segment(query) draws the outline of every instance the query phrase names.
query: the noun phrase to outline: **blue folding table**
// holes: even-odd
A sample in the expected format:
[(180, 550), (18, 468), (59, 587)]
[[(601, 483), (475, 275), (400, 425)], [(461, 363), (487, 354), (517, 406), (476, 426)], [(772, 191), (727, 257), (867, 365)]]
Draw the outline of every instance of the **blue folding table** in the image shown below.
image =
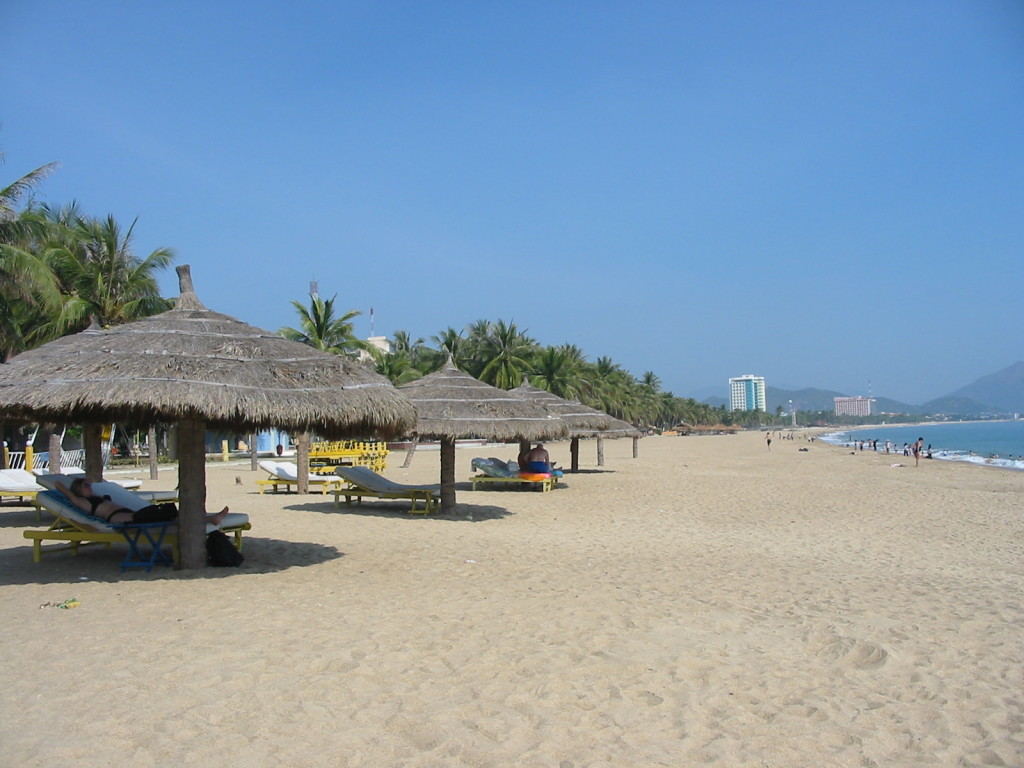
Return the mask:
[[(125, 538), (129, 546), (129, 551), (120, 566), (121, 573), (130, 568), (144, 568), (147, 572), (151, 572), (154, 565), (173, 565), (173, 556), (166, 554), (162, 548), (169, 526), (174, 525), (173, 521), (119, 525), (115, 526)], [(151, 550), (148, 554), (144, 554), (139, 546), (149, 543)]]

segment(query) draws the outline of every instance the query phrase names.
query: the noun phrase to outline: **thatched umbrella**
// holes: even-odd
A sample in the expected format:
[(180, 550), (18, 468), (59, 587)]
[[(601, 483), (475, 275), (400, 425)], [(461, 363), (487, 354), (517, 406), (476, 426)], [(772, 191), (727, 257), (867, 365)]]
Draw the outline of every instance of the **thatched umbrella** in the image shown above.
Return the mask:
[(297, 432), (315, 431), (328, 437), (368, 435), (391, 437), (407, 432), (416, 423), (413, 408), (384, 378), (357, 361), (322, 352), (204, 308), (194, 293), (188, 266), (178, 267), (181, 293), (174, 310), (109, 329), (90, 329), (18, 355), (0, 367), (0, 419), (86, 424), (87, 473), (95, 480), (103, 470), (94, 462), (98, 452), (98, 425), (113, 422), (142, 426), (160, 422), (178, 422), (180, 499), (179, 532), (182, 568), (205, 567), (205, 429), (210, 428), (256, 430), (276, 425)]
[(552, 393), (529, 384), (528, 380), (525, 376), (523, 384), (510, 392), (540, 404), (565, 421), (569, 430), (570, 442), (570, 471), (575, 472), (579, 471), (579, 438), (591, 435), (594, 430), (608, 429), (614, 419), (604, 412), (588, 407), (577, 401), (566, 400)]
[(633, 438), (633, 457), (636, 458), (638, 454), (638, 442), (642, 434), (635, 426), (623, 420), (612, 418), (607, 428), (600, 430), (581, 431), (580, 437), (593, 437), (597, 439), (597, 466), (604, 466), (604, 456), (603, 439), (617, 439), (627, 437)]
[(445, 366), (440, 370), (397, 388), (415, 407), (417, 415), (415, 433), (418, 437), (438, 438), (441, 442), (441, 513), (453, 512), (456, 504), (455, 487), (455, 439), (476, 437), (501, 440), (523, 439), (540, 440), (564, 437), (567, 433), (566, 423), (537, 404), (482, 382), (457, 369), (450, 354)]

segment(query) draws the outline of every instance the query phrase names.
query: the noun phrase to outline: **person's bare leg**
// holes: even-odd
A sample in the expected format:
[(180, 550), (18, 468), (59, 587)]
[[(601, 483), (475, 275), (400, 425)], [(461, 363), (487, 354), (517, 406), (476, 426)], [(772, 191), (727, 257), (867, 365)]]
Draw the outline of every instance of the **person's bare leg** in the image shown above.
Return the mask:
[(226, 505), (221, 511), (215, 514), (209, 515), (208, 514), (207, 521), (212, 523), (216, 525), (220, 525), (229, 513), (229, 509)]

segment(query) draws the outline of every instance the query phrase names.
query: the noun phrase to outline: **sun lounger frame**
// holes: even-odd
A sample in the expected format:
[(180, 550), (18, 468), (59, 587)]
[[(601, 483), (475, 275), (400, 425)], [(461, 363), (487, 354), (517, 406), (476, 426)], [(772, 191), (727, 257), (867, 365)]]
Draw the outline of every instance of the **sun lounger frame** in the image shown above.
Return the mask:
[(0, 502), (5, 498), (16, 498), (21, 502), (27, 501), (38, 508), (36, 498), (39, 491), (27, 490), (0, 490)]
[(470, 478), (472, 483), (472, 490), (478, 490), (478, 486), (492, 484), (507, 485), (511, 484), (533, 486), (534, 488), (539, 487), (542, 492), (547, 492), (553, 490), (557, 484), (557, 478), (553, 476), (546, 477), (540, 480), (532, 480), (516, 477), (495, 477), (487, 475), (475, 475)]
[[(23, 534), (25, 538), (31, 540), (33, 545), (33, 562), (40, 563), (43, 555), (66, 551), (70, 551), (77, 556), (80, 546), (103, 543), (109, 546), (115, 543), (126, 543), (126, 535), (121, 531), (91, 531), (80, 527), (74, 523), (58, 516), (47, 530), (26, 530)], [(234, 545), (241, 552), (243, 531), (251, 530), (251, 523), (246, 522), (239, 525), (220, 528), (227, 534), (233, 534)], [(180, 564), (180, 553), (177, 533), (169, 530), (164, 537), (162, 543), (172, 547), (174, 565)], [(49, 545), (44, 547), (42, 542), (67, 542), (63, 545)]]
[[(341, 496), (345, 496), (346, 505), (351, 505), (354, 498), (357, 503), (362, 503), (363, 497), (377, 498), (389, 500), (407, 500), (411, 502), (410, 513), (430, 514), (438, 509), (440, 502), (440, 492), (438, 487), (430, 486), (421, 487), (405, 486), (386, 479), (367, 467), (336, 467), (336, 473), (345, 485), (333, 491), (335, 506), (339, 508)], [(360, 482), (360, 474), (365, 474), (364, 482)], [(423, 510), (419, 509), (417, 504), (423, 501)], [(379, 487), (370, 487), (371, 484)]]
[[(335, 507), (340, 507), (340, 497), (344, 496), (347, 505), (351, 505), (354, 498), (361, 505), (363, 497), (367, 497), (394, 500), (409, 500), (411, 504), (410, 513), (430, 514), (437, 510), (439, 503), (439, 497), (436, 492), (422, 491), (389, 492), (375, 491), (356, 486), (350, 486), (333, 491)], [(421, 500), (425, 507), (421, 510), (417, 506)]]
[[(290, 491), (292, 486), (298, 487), (298, 479), (283, 477), (274, 471), (279, 469), (277, 462), (261, 461), (258, 465), (270, 475), (264, 479), (257, 480), (259, 494), (263, 494), (265, 489), (270, 486), (276, 494), (279, 487), (283, 486), (286, 492)], [(309, 491), (313, 492), (315, 487), (321, 494), (325, 495), (341, 487), (341, 481), (335, 478), (309, 477)]]
[[(128, 567), (137, 567), (138, 546), (140, 542), (137, 526), (110, 526), (104, 523), (96, 523), (107, 530), (91, 526), (87, 520), (80, 521), (68, 516), (72, 513), (70, 503), (55, 491), (40, 491), (37, 496), (38, 504), (56, 518), (46, 530), (25, 530), (22, 535), (33, 543), (33, 562), (40, 563), (43, 554), (71, 551), (76, 556), (81, 546), (92, 544), (101, 544), (127, 543), (131, 551), (122, 564), (129, 563)], [(180, 552), (176, 523), (165, 527), (160, 543), (171, 547), (175, 565), (180, 564)], [(218, 529), (234, 536), (234, 544), (240, 552), (242, 548), (242, 533), (252, 527), (247, 518), (242, 522), (224, 525)], [(115, 492), (115, 485), (95, 484), (98, 492)], [(136, 495), (117, 486), (121, 495), (117, 502), (129, 500), (125, 494)], [(159, 562), (159, 552), (154, 552), (155, 559), (151, 558), (152, 563)], [(43, 542), (66, 542), (62, 544), (50, 544), (44, 547)], [(52, 478), (61, 477), (65, 483), (70, 481), (65, 476), (48, 476)], [(140, 497), (139, 504), (150, 500)], [(68, 512), (62, 515), (62, 508), (68, 508)], [(142, 536), (146, 540), (153, 541), (147, 536)], [(129, 540), (134, 535), (135, 543)]]
[(21, 503), (29, 502), (36, 508), (37, 520), (41, 520), (37, 495), (42, 489), (31, 474), (23, 470), (17, 469), (15, 470), (3, 470), (2, 472), (5, 488), (0, 488), (0, 504), (6, 498), (16, 498)]
[[(284, 487), (286, 492), (291, 492), (291, 486), (295, 486), (297, 492), (298, 480), (288, 480), (280, 478), (272, 477), (265, 479), (255, 481), (259, 487), (259, 494), (263, 494), (265, 489), (270, 486), (276, 494), (279, 487)], [(309, 482), (309, 488), (310, 492), (314, 492), (314, 488), (319, 490), (321, 494), (325, 495), (336, 489), (341, 484), (336, 480), (320, 481), (311, 479)]]

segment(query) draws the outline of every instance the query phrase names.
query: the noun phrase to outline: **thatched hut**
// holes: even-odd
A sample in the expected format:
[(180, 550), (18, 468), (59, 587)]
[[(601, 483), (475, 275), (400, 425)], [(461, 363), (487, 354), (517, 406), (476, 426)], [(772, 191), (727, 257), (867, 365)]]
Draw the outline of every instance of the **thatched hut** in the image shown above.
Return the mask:
[(604, 466), (604, 452), (603, 439), (633, 438), (633, 458), (638, 457), (638, 442), (643, 435), (635, 426), (623, 420), (612, 418), (609, 424), (605, 429), (599, 430), (581, 431), (580, 437), (595, 437), (597, 444), (597, 466)]
[(565, 421), (569, 431), (570, 443), (570, 472), (579, 471), (579, 438), (591, 436), (595, 430), (604, 430), (610, 428), (614, 419), (607, 414), (578, 402), (564, 399), (552, 393), (529, 384), (528, 379), (524, 377), (523, 385), (509, 391), (541, 405)]
[(188, 266), (178, 267), (181, 294), (173, 310), (141, 320), (107, 329), (90, 329), (20, 354), (0, 367), (0, 419), (57, 423), (80, 423), (86, 425), (87, 475), (97, 480), (103, 470), (99, 463), (99, 425), (112, 422), (141, 427), (160, 422), (177, 422), (180, 496), (179, 533), (182, 568), (205, 567), (204, 516), (206, 490), (204, 432), (208, 427), (254, 431), (275, 425), (295, 432), (316, 432), (327, 437), (374, 435), (387, 438), (408, 432), (415, 424), (415, 411), (389, 381), (355, 360), (326, 354), (203, 307), (193, 290)]
[(567, 424), (541, 406), (509, 392), (491, 386), (459, 370), (450, 356), (441, 370), (399, 387), (399, 391), (412, 403), (417, 415), (414, 432), (419, 437), (440, 439), (441, 512), (452, 513), (456, 505), (455, 482), (455, 439), (478, 437), (496, 440), (539, 440), (561, 438), (567, 435)]

